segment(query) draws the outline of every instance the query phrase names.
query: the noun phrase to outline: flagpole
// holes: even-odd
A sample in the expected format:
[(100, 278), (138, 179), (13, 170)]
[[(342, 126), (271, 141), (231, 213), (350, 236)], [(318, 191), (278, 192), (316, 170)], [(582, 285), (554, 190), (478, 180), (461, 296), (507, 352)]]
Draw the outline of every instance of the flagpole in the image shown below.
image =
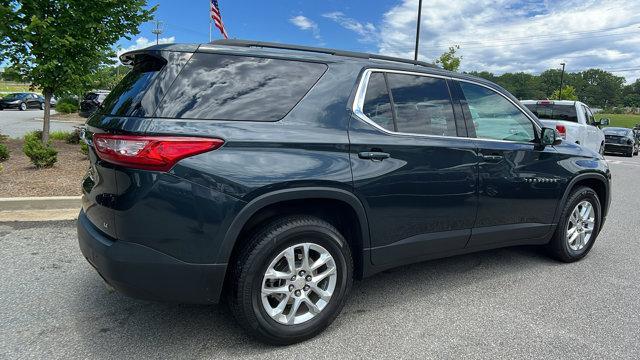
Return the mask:
[(209, 43), (213, 42), (212, 41), (212, 21), (210, 18), (209, 23)]

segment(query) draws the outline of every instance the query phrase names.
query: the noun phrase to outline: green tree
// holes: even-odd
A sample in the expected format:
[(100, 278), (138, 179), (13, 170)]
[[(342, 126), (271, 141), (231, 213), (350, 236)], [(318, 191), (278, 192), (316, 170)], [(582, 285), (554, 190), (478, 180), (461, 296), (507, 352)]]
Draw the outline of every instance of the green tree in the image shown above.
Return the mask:
[(18, 69), (17, 70), (14, 66), (10, 66), (5, 68), (1, 75), (2, 75), (2, 79), (6, 81), (19, 82), (24, 82), (24, 80), (21, 75)]
[(52, 95), (67, 92), (87, 82), (87, 78), (102, 65), (107, 63), (114, 56), (113, 47), (114, 43), (123, 37), (128, 39), (139, 32), (138, 28), (141, 23), (151, 20), (156, 7), (146, 10), (146, 0), (0, 0), (0, 16), (4, 19), (0, 23), (0, 53), (16, 67), (21, 75), (35, 87), (41, 88), (45, 99), (45, 111), (43, 125), (42, 142), (47, 143), (49, 132), (50, 109), (49, 102)]
[(633, 93), (625, 95), (623, 101), (623, 105), (627, 107), (640, 107), (640, 94), (634, 93)]
[(625, 79), (621, 77), (600, 69), (590, 69), (580, 73), (583, 83), (583, 88), (579, 91), (580, 100), (594, 107), (599, 107), (604, 108), (614, 106), (622, 105), (622, 89)]
[(573, 86), (569, 85), (564, 85), (561, 91), (559, 90), (554, 91), (551, 96), (550, 99), (557, 100), (574, 100), (574, 101), (578, 100), (578, 96), (576, 94), (576, 90)]
[(445, 70), (453, 71), (457, 71), (461, 65), (462, 56), (456, 56), (456, 52), (460, 49), (459, 45), (456, 45), (449, 47), (448, 51), (444, 52), (435, 62), (437, 64), (441, 64)]

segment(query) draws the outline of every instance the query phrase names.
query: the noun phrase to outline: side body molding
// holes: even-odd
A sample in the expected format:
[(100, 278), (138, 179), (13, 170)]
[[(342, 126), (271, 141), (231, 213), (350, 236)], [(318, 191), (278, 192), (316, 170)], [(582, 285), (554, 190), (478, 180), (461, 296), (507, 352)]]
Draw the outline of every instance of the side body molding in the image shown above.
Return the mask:
[(353, 256), (362, 256), (363, 273), (366, 273), (370, 263), (368, 254), (370, 246), (369, 226), (365, 210), (359, 199), (352, 193), (343, 189), (327, 187), (300, 187), (294, 188), (278, 190), (261, 195), (250, 201), (242, 208), (229, 227), (224, 238), (218, 254), (216, 263), (221, 264), (226, 264), (230, 258), (233, 248), (242, 229), (249, 219), (261, 209), (269, 205), (284, 201), (306, 199), (332, 199), (344, 202), (350, 206), (356, 214), (360, 223), (362, 238), (362, 254), (353, 254)]

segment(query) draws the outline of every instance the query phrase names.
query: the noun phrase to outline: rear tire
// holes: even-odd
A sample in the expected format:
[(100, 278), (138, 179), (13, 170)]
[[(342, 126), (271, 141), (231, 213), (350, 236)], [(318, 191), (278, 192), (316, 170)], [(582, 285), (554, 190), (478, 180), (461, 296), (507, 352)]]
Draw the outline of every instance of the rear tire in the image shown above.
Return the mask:
[(45, 109), (45, 105), (46, 104), (42, 103), (40, 105), (40, 110), (44, 110)]
[(601, 205), (598, 197), (595, 191), (588, 187), (579, 187), (570, 194), (564, 207), (558, 224), (555, 232), (548, 246), (551, 255), (560, 261), (565, 262), (572, 262), (577, 261), (586, 256), (591, 249), (600, 231), (601, 217)]
[(19, 110), (22, 111), (23, 111), (27, 110), (27, 106), (26, 103), (21, 103), (19, 106)]
[[(293, 344), (314, 337), (330, 325), (343, 308), (352, 284), (353, 264), (349, 244), (336, 228), (324, 220), (311, 216), (288, 216), (268, 223), (257, 229), (239, 252), (238, 258), (230, 268), (227, 298), (230, 309), (241, 327), (261, 341), (277, 345)], [(327, 263), (311, 271), (311, 265), (318, 265), (321, 258)], [(324, 276), (323, 280), (312, 280)]]

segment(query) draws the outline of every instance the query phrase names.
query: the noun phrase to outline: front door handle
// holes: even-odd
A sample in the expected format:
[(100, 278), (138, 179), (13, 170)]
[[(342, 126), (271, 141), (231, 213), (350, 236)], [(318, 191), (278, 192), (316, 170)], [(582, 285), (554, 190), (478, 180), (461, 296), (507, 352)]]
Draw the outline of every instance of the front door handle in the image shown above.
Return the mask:
[(498, 162), (502, 160), (504, 156), (495, 154), (491, 154), (489, 155), (482, 155), (482, 156), (485, 161), (492, 162)]
[(388, 153), (376, 151), (370, 151), (366, 152), (361, 152), (358, 154), (359, 158), (363, 159), (367, 159), (380, 161), (386, 159), (390, 157), (390, 154)]

